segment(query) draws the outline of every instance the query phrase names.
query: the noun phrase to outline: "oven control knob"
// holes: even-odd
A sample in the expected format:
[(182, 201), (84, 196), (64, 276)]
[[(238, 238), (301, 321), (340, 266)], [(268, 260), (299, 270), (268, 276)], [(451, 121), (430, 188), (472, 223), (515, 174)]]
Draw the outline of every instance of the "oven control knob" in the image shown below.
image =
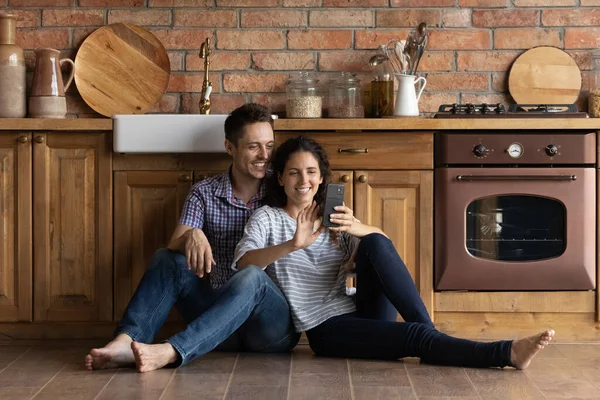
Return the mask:
[(485, 156), (487, 152), (487, 148), (483, 145), (481, 144), (477, 144), (473, 149), (474, 156), (481, 157)]
[(546, 145), (545, 150), (546, 154), (551, 157), (557, 155), (558, 151), (558, 147), (552, 144), (551, 144), (547, 146)]

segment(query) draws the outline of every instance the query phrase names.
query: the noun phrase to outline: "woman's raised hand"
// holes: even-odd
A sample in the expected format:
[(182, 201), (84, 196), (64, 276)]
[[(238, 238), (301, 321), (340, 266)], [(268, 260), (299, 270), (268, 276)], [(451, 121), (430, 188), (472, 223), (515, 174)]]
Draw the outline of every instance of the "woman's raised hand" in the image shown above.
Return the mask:
[(313, 231), (315, 223), (318, 218), (318, 206), (314, 200), (309, 206), (300, 211), (296, 219), (297, 221), (297, 226), (295, 234), (292, 240), (294, 248), (299, 249), (305, 248), (313, 244), (324, 229), (322, 225), (315, 231)]
[(349, 208), (344, 205), (333, 207), (338, 212), (330, 215), (330, 222), (340, 225), (337, 227), (330, 227), (329, 230), (337, 232), (347, 232), (352, 234), (352, 228), (356, 221), (354, 220), (353, 210)]

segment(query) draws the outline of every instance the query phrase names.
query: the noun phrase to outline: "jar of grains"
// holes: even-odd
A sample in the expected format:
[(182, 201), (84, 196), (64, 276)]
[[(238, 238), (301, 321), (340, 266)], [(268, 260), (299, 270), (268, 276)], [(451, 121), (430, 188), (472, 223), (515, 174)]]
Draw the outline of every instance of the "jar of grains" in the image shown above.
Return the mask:
[(341, 72), (337, 77), (333, 79), (329, 87), (329, 117), (336, 118), (364, 118), (364, 108), (362, 98), (362, 92), (360, 82), (354, 73)]
[(600, 49), (594, 51), (591, 53), (592, 59), (592, 70), (590, 80), (590, 88), (588, 100), (588, 112), (590, 117), (600, 117)]
[(321, 118), (322, 114), (322, 94), (318, 84), (319, 80), (310, 72), (300, 72), (297, 76), (291, 77), (288, 81), (286, 90), (287, 94), (286, 105), (286, 114), (287, 118)]

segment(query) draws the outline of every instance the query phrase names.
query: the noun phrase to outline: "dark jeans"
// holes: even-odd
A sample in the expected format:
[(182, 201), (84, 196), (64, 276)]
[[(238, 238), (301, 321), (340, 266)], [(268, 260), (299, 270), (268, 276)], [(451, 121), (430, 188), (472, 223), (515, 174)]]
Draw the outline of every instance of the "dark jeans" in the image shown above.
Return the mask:
[(151, 265), (145, 273), (116, 330), (115, 336), (121, 333), (129, 335), (134, 341), (151, 344), (174, 304), (188, 325), (185, 329), (167, 340), (178, 353), (178, 367), (216, 348), (235, 351), (272, 352), (289, 352), (298, 342), (300, 334), (295, 332), (287, 300), (263, 270), (256, 267), (248, 267), (238, 272), (218, 291), (214, 291), (206, 279), (201, 279), (187, 268), (185, 255), (168, 249), (161, 249), (155, 253)]
[[(357, 282), (357, 312), (333, 317), (307, 332), (310, 345), (315, 354), (323, 356), (391, 360), (407, 357), (420, 357), (422, 362), (432, 364), (471, 367), (499, 367), (510, 366), (511, 341), (500, 341), (489, 343), (478, 342), (451, 337), (436, 330), (431, 320), (407, 269), (390, 240), (379, 234), (371, 234), (362, 238), (356, 256)], [(388, 320), (372, 320), (374, 314), (380, 316), (387, 311), (382, 299), (377, 296), (365, 297), (361, 296), (361, 276), (371, 277), (372, 281), (367, 281), (367, 286), (374, 291), (380, 290), (400, 314), (406, 322), (396, 322)]]

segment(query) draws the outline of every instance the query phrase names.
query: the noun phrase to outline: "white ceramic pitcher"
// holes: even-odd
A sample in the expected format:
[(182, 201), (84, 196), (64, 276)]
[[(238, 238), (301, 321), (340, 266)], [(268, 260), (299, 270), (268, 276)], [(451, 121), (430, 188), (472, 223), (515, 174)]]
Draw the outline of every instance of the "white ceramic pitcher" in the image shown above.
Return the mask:
[[(417, 77), (414, 75), (410, 75), (398, 73), (394, 73), (398, 82), (398, 89), (395, 103), (394, 112), (394, 116), (418, 116), (419, 114), (418, 102), (427, 82), (424, 77)], [(417, 90), (415, 86), (419, 82), (423, 82)]]

